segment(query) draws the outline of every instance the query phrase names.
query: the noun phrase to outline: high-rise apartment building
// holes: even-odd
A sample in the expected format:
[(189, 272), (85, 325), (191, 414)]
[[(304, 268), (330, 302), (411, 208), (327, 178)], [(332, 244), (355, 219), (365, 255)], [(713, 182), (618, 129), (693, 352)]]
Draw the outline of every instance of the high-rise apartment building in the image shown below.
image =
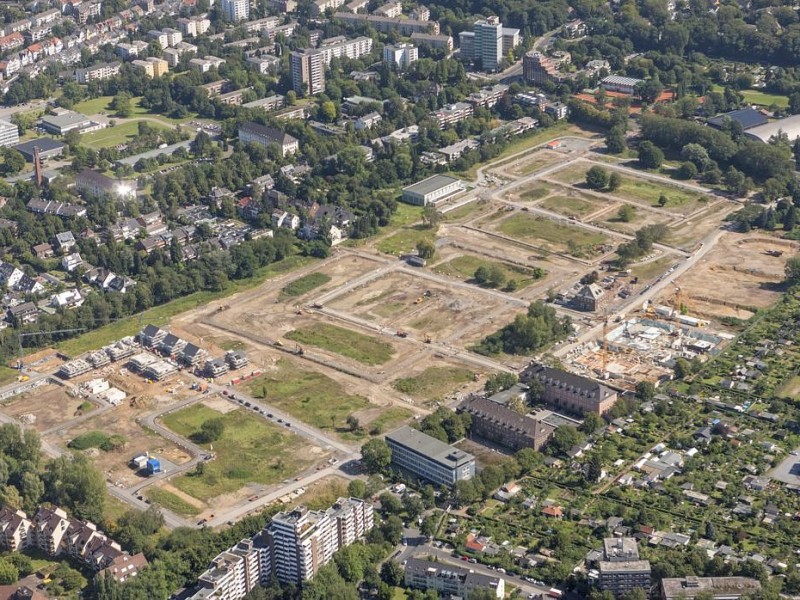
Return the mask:
[(221, 0), (221, 9), (226, 20), (228, 21), (235, 22), (248, 19), (249, 17), (249, 0)]
[(325, 91), (325, 59), (322, 51), (311, 49), (300, 51), (292, 52), (290, 56), (290, 63), (292, 82), (292, 86), (295, 92), (310, 95), (314, 95)]
[(473, 30), (474, 34), (474, 62), (479, 62), (482, 70), (487, 71), (497, 71), (501, 66), (503, 59), (503, 27), (498, 17), (492, 16), (475, 22)]

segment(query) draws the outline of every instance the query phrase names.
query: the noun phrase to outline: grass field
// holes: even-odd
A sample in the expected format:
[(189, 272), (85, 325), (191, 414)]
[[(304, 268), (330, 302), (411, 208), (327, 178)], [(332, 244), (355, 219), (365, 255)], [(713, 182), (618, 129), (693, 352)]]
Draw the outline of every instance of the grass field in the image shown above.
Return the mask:
[(15, 380), (19, 374), (18, 370), (12, 368), (5, 365), (0, 365), (0, 384), (8, 383)]
[(294, 330), (284, 336), (288, 339), (303, 344), (309, 344), (352, 359), (367, 365), (373, 366), (383, 364), (390, 360), (394, 353), (393, 347), (389, 344), (371, 336), (325, 323), (320, 323)]
[(450, 222), (465, 219), (485, 206), (487, 205), (483, 202), (475, 200), (477, 201), (472, 201), (457, 208), (444, 213), (444, 220)]
[(470, 370), (458, 367), (429, 367), (418, 375), (410, 377), (396, 379), (392, 384), (393, 388), (416, 399), (431, 400), (438, 400), (458, 389), (461, 385), (473, 381), (474, 375)]
[(787, 380), (776, 389), (775, 394), (776, 397), (789, 398), (797, 398), (800, 394), (800, 377), (794, 376)]
[(152, 502), (159, 505), (168, 510), (181, 516), (186, 516), (190, 517), (198, 514), (200, 510), (173, 493), (158, 487), (151, 486), (145, 490), (145, 494)]
[(552, 192), (552, 188), (544, 184), (537, 183), (520, 194), (520, 199), (526, 201), (534, 201), (543, 198)]
[[(103, 114), (113, 117), (113, 112), (109, 105), (114, 97), (111, 96), (103, 96), (78, 103), (72, 109), (88, 116)], [(140, 105), (141, 97), (134, 97), (131, 101), (131, 105), (132, 109), (130, 118), (141, 117), (150, 117), (163, 121), (166, 125), (187, 122), (193, 119), (196, 115), (192, 114), (182, 119), (176, 119), (160, 114), (151, 112)]]
[(394, 255), (399, 255), (416, 252), (416, 247), (417, 243), (424, 240), (433, 242), (435, 238), (435, 233), (430, 229), (421, 225), (404, 227), (395, 233), (379, 241), (376, 245), (376, 249), (384, 253)]
[(248, 390), (254, 397), (263, 398), (266, 390), (266, 402), (292, 415), (305, 423), (324, 429), (335, 429), (346, 426), (346, 417), (368, 406), (369, 402), (362, 396), (348, 394), (342, 385), (320, 373), (299, 369), (294, 364), (284, 361), (279, 361), (278, 369), (252, 379), (247, 385)]
[(570, 243), (582, 248), (604, 243), (607, 239), (604, 235), (574, 226), (563, 225), (552, 220), (523, 213), (510, 216), (499, 223), (498, 230), (503, 234), (529, 243), (536, 244), (543, 241), (553, 246), (553, 249), (562, 250), (567, 249)]
[(540, 202), (538, 206), (544, 209), (568, 216), (582, 217), (592, 213), (600, 209), (602, 205), (598, 202), (585, 197), (563, 196), (552, 196)]
[(661, 258), (644, 263), (640, 265), (635, 265), (631, 267), (631, 277), (638, 277), (642, 283), (654, 278), (668, 270), (671, 264), (675, 262), (674, 257), (666, 256)]
[(347, 481), (339, 477), (326, 478), (313, 485), (296, 501), (311, 510), (321, 510), (326, 509), (334, 504), (336, 500), (342, 497), (347, 497)]
[[(97, 149), (113, 147), (127, 142), (138, 136), (138, 120), (131, 120), (124, 123), (118, 124), (113, 127), (107, 127), (103, 129), (85, 134), (81, 136), (81, 144), (89, 148)], [(147, 121), (149, 125), (156, 129), (167, 129), (166, 125), (161, 125)]]
[(285, 298), (301, 296), (320, 286), (325, 284), (331, 281), (331, 277), (325, 273), (317, 272), (312, 272), (297, 279), (286, 285), (281, 291), (281, 295)]
[(369, 423), (367, 427), (370, 431), (381, 432), (389, 431), (410, 418), (413, 414), (411, 410), (401, 407), (391, 407), (381, 411), (380, 415)]
[(99, 348), (123, 337), (134, 335), (149, 323), (161, 326), (165, 325), (169, 319), (175, 315), (222, 298), (256, 287), (267, 280), (307, 265), (316, 260), (310, 257), (290, 256), (283, 260), (259, 269), (254, 277), (248, 280), (231, 282), (226, 289), (219, 292), (197, 292), (143, 312), (137, 315), (114, 322), (58, 345), (59, 351), (69, 356), (76, 356), (85, 352)]
[(206, 463), (201, 474), (192, 473), (172, 479), (171, 483), (180, 490), (196, 498), (206, 501), (219, 495), (236, 491), (248, 483), (271, 484), (292, 476), (310, 465), (311, 461), (300, 457), (300, 450), (307, 445), (306, 441), (241, 409), (223, 414), (203, 405), (195, 405), (164, 416), (163, 421), (166, 426), (180, 435), (188, 438), (197, 433), (204, 422), (210, 419), (221, 419), (225, 425), (221, 438), (213, 442), (213, 451), (216, 455), (215, 459)]
[[(771, 94), (757, 90), (744, 90), (740, 92), (744, 98), (744, 101), (748, 104), (754, 104), (762, 106), (767, 106), (775, 105), (782, 108), (787, 108), (789, 105), (789, 100), (787, 96), (778, 94)], [(713, 90), (721, 93), (725, 90), (720, 85), (715, 85)]]
[(623, 176), (620, 188), (614, 192), (615, 195), (634, 200), (639, 200), (647, 202), (653, 206), (660, 206), (659, 199), (662, 194), (667, 198), (667, 202), (664, 208), (676, 207), (684, 205), (696, 200), (701, 197), (701, 194), (676, 187), (667, 185), (659, 184), (653, 181), (633, 178)]
[(506, 282), (513, 280), (517, 283), (517, 289), (521, 289), (529, 285), (538, 279), (537, 274), (531, 269), (498, 261), (487, 260), (471, 255), (462, 255), (436, 266), (433, 270), (438, 273), (467, 280), (473, 279), (476, 271), (479, 267), (491, 268), (499, 267), (505, 276)]

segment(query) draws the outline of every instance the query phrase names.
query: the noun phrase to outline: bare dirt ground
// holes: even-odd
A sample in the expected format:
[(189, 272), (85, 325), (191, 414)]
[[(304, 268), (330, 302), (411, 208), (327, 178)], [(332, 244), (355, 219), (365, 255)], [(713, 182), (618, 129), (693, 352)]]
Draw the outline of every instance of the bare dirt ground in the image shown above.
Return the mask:
[[(676, 286), (681, 288), (681, 302), (686, 305), (690, 313), (710, 317), (733, 316), (746, 319), (751, 313), (749, 309), (765, 307), (774, 303), (783, 291), (784, 267), (787, 256), (796, 254), (800, 247), (799, 243), (768, 236), (761, 232), (751, 234), (725, 233), (711, 252), (695, 267), (676, 281)], [(768, 255), (767, 250), (783, 251), (784, 255), (779, 257)]]
[(709, 204), (704, 211), (698, 213), (682, 222), (671, 225), (664, 242), (683, 249), (689, 250), (693, 249), (697, 242), (714, 230), (718, 229), (724, 216), (736, 209), (736, 206), (724, 200)]
[(109, 452), (97, 451), (88, 452), (93, 462), (103, 473), (106, 478), (113, 482), (119, 482), (126, 487), (142, 480), (127, 464), (133, 456), (149, 451), (176, 464), (182, 464), (190, 459), (190, 455), (165, 439), (140, 427), (135, 420), (150, 409), (131, 408), (128, 403), (123, 402), (120, 406), (86, 421), (68, 430), (46, 436), (49, 441), (65, 447), (70, 440), (85, 432), (99, 430), (111, 435), (120, 434), (128, 440), (124, 449)]
[(564, 159), (564, 156), (556, 152), (542, 149), (527, 154), (520, 158), (504, 163), (492, 169), (492, 172), (502, 175), (513, 177), (519, 177), (529, 175), (538, 170)]
[(419, 335), (429, 334), (437, 340), (459, 341), (459, 345), (469, 344), (497, 328), (492, 324), (497, 318), (503, 323), (521, 309), (506, 304), (500, 299), (489, 296), (476, 287), (475, 292), (454, 288), (404, 273), (391, 273), (334, 300), (330, 306), (387, 327), (413, 331)]
[[(31, 415), (36, 419), (32, 421), (22, 418), (21, 420), (30, 422), (37, 431), (42, 432), (52, 428), (67, 420), (84, 414), (79, 408), (84, 400), (67, 388), (56, 385), (45, 385), (37, 388), (31, 392), (11, 397), (0, 406), (2, 412), (19, 420), (24, 415)], [(96, 406), (92, 405), (87, 412), (94, 410)]]

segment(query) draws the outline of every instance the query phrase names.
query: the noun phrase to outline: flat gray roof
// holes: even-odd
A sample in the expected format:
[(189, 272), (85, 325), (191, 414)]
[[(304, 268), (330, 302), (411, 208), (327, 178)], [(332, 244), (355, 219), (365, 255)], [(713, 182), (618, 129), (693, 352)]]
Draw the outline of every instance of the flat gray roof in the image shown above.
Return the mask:
[(456, 178), (444, 175), (434, 175), (419, 182), (403, 188), (403, 192), (410, 192), (420, 194), (424, 196), (439, 189), (460, 181), (462, 181)]
[(800, 137), (800, 114), (798, 114), (747, 129), (744, 135), (767, 143), (772, 136), (776, 136), (779, 132), (787, 135), (789, 142), (793, 142), (797, 137)]
[(41, 117), (41, 121), (52, 125), (55, 127), (64, 128), (62, 127), (79, 124), (87, 123), (91, 120), (84, 115), (77, 113), (69, 113), (62, 115), (45, 115)]
[(601, 573), (614, 573), (637, 572), (649, 572), (651, 568), (650, 562), (646, 560), (638, 560), (634, 561), (599, 561), (599, 569)]
[(427, 457), (434, 461), (451, 468), (474, 460), (474, 456), (408, 426), (406, 426), (387, 435), (386, 439)]

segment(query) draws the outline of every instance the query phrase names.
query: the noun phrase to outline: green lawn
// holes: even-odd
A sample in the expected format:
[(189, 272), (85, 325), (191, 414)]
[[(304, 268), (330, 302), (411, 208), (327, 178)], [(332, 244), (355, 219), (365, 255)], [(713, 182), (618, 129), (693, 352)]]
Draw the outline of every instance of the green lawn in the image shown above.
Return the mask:
[(156, 487), (151, 486), (145, 491), (145, 495), (154, 503), (181, 516), (191, 517), (197, 515), (200, 511), (200, 509), (187, 502), (172, 492)]
[(418, 224), (417, 226), (404, 227), (395, 233), (383, 239), (376, 244), (376, 249), (384, 253), (394, 255), (399, 255), (416, 252), (416, 247), (417, 243), (423, 240), (433, 242), (436, 236), (433, 230)]
[(300, 369), (295, 364), (285, 361), (279, 361), (277, 371), (271, 371), (249, 381), (247, 387), (249, 393), (256, 397), (263, 398), (266, 391), (266, 402), (290, 414), (304, 422), (322, 429), (331, 429), (346, 428), (346, 417), (368, 406), (369, 402), (364, 397), (348, 394), (344, 387), (332, 379), (320, 373)]
[(281, 295), (285, 298), (301, 296), (320, 286), (325, 284), (331, 281), (331, 277), (325, 273), (317, 272), (312, 272), (297, 279), (286, 285), (281, 291)]
[[(744, 90), (740, 92), (744, 98), (745, 102), (749, 104), (754, 104), (767, 107), (773, 105), (773, 104), (781, 108), (787, 108), (789, 105), (789, 100), (787, 96), (779, 94), (773, 94), (751, 89), (749, 90)], [(723, 89), (722, 86), (715, 85), (713, 90), (722, 93)]]
[(284, 337), (302, 344), (309, 344), (341, 355), (371, 366), (383, 364), (389, 361), (394, 353), (393, 347), (388, 343), (371, 336), (325, 323), (321, 323), (288, 332)]
[(473, 279), (476, 271), (479, 267), (491, 268), (499, 267), (505, 276), (506, 281), (514, 280), (517, 284), (517, 289), (524, 288), (543, 276), (543, 273), (527, 268), (502, 262), (483, 259), (473, 255), (461, 255), (434, 267), (434, 272), (467, 280)]
[(698, 193), (668, 185), (660, 184), (650, 180), (639, 179), (623, 176), (620, 188), (613, 193), (618, 196), (634, 200), (639, 200), (647, 202), (653, 206), (660, 206), (659, 199), (662, 194), (668, 199), (664, 208), (679, 207), (697, 200), (703, 196)]
[(392, 384), (393, 388), (416, 399), (429, 400), (437, 400), (457, 390), (461, 385), (473, 381), (475, 375), (469, 370), (464, 368), (448, 366), (450, 367), (430, 367), (415, 376), (396, 379)]
[(211, 444), (203, 444), (216, 454), (216, 458), (206, 463), (202, 474), (191, 473), (172, 479), (172, 484), (182, 491), (204, 502), (222, 494), (235, 492), (248, 483), (269, 484), (278, 482), (310, 466), (311, 461), (301, 457), (301, 449), (308, 445), (305, 440), (242, 409), (237, 409), (224, 415), (203, 405), (195, 405), (164, 416), (163, 423), (178, 434), (188, 438), (199, 431), (202, 424), (209, 419), (221, 419), (224, 424), (223, 436)]
[(123, 337), (134, 335), (150, 322), (163, 327), (171, 317), (187, 310), (196, 308), (222, 298), (256, 287), (269, 279), (310, 264), (315, 259), (307, 257), (291, 256), (283, 260), (259, 269), (254, 277), (247, 280), (231, 282), (225, 290), (218, 292), (197, 292), (143, 312), (138, 315), (116, 321), (58, 345), (59, 351), (68, 356), (76, 356), (85, 352), (99, 348)]
[[(113, 147), (125, 143), (134, 138), (138, 135), (138, 120), (132, 120), (96, 131), (85, 134), (81, 136), (81, 142), (83, 146), (97, 150), (104, 148)], [(147, 123), (156, 129), (167, 129), (167, 127), (150, 122)]]
[[(88, 116), (102, 114), (106, 114), (110, 117), (114, 117), (113, 111), (109, 106), (114, 96), (103, 96), (78, 103), (72, 109)], [(164, 122), (165, 125), (183, 123), (191, 120), (197, 116), (193, 114), (182, 119), (175, 119), (158, 113), (154, 113), (141, 106), (141, 97), (134, 97), (131, 101), (132, 110), (131, 113), (131, 118), (140, 117), (147, 117), (157, 119)]]
[(444, 220), (450, 222), (465, 219), (486, 205), (485, 203), (474, 199), (473, 201), (448, 211), (444, 213)]
[(572, 244), (574, 248), (582, 248), (584, 253), (588, 253), (592, 246), (606, 242), (607, 238), (602, 234), (578, 227), (558, 223), (550, 219), (535, 216), (525, 213), (520, 213), (510, 216), (499, 223), (498, 230), (503, 234), (529, 243), (549, 246), (549, 250), (564, 251)]
[(8, 383), (14, 381), (19, 375), (19, 371), (13, 368), (9, 367), (5, 365), (0, 365), (0, 384)]
[(546, 210), (549, 210), (569, 217), (573, 216), (580, 217), (593, 213), (601, 208), (600, 203), (591, 199), (583, 197), (565, 196), (553, 196), (542, 201), (538, 206)]

